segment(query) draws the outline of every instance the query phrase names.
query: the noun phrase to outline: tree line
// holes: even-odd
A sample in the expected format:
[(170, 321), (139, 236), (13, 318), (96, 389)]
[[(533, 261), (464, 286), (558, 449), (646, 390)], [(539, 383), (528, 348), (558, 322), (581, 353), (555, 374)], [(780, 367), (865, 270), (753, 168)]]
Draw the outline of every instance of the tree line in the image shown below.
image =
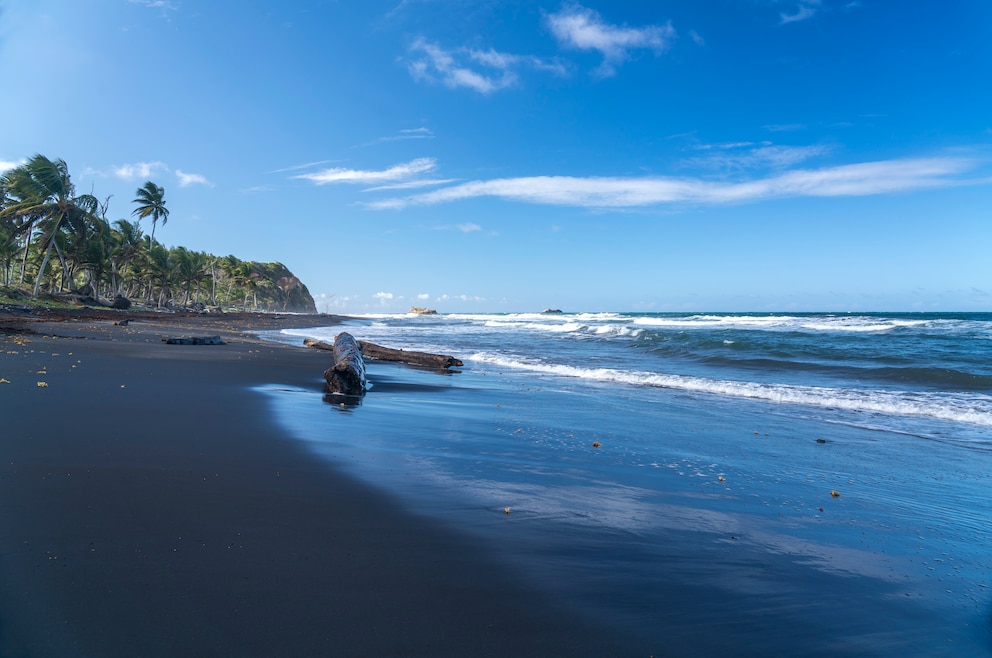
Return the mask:
[[(230, 255), (222, 257), (181, 247), (167, 248), (154, 239), (157, 224), (166, 225), (169, 216), (164, 188), (149, 180), (137, 190), (130, 219), (107, 220), (110, 196), (102, 201), (91, 194), (77, 194), (64, 159), (52, 160), (40, 154), (0, 176), (0, 281), (4, 287), (30, 291), (35, 300), (42, 294), (71, 293), (100, 300), (132, 300), (159, 307), (176, 306), (241, 306), (247, 310), (257, 303), (257, 289), (268, 282), (259, 277), (252, 264)], [(146, 236), (140, 222), (151, 219), (151, 234)]]

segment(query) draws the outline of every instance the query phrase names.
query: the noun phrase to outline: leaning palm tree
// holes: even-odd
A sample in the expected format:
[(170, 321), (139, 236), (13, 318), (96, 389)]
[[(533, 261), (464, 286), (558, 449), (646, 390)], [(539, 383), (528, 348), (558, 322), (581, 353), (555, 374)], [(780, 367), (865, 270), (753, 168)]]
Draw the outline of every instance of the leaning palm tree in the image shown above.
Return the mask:
[(157, 306), (163, 309), (171, 295), (171, 287), (174, 282), (178, 264), (172, 254), (161, 245), (151, 243), (148, 255), (148, 260), (150, 279), (150, 294), (157, 283), (159, 290)]
[(136, 191), (137, 197), (132, 202), (140, 205), (131, 213), (138, 216), (139, 220), (151, 216), (153, 223), (151, 239), (153, 245), (155, 230), (158, 220), (162, 220), (164, 226), (167, 222), (169, 211), (165, 206), (164, 193), (164, 187), (157, 185), (151, 181), (147, 181), (144, 185)]
[(10, 285), (12, 263), (16, 260), (19, 251), (18, 247), (15, 243), (12, 230), (0, 222), (0, 269), (3, 273), (2, 280), (2, 285), (6, 286)]
[(120, 294), (120, 288), (122, 288), (130, 273), (129, 266), (140, 254), (143, 248), (143, 235), (138, 221), (131, 223), (123, 218), (114, 222), (112, 234), (113, 246), (111, 252), (111, 265), (115, 278), (119, 275), (120, 281), (114, 285), (114, 295)]
[(76, 196), (65, 161), (61, 159), (53, 161), (37, 153), (25, 164), (7, 173), (5, 179), (9, 185), (7, 192), (12, 199), (0, 212), (0, 216), (29, 220), (23, 225), (32, 231), (34, 218), (41, 218), (42, 233), (40, 244), (44, 249), (44, 256), (36, 278), (33, 296), (38, 298), (42, 278), (46, 270), (53, 248), (59, 251), (65, 282), (72, 288), (72, 279), (62, 253), (59, 249), (56, 238), (65, 230), (81, 234), (86, 231), (86, 220), (94, 214), (98, 206), (98, 200), (92, 195), (87, 194)]

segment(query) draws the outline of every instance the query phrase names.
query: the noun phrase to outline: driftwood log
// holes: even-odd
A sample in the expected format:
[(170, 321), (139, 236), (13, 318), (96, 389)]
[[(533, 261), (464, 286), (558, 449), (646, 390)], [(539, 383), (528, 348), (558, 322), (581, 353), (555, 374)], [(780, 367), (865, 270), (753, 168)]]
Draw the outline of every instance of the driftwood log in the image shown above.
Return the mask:
[(335, 339), (334, 343), (330, 346), (334, 359), (334, 365), (326, 370), (323, 374), (326, 381), (326, 388), (329, 393), (353, 396), (359, 396), (365, 393), (367, 385), (364, 363), (358, 342), (349, 333), (341, 332)]
[[(171, 337), (162, 339), (166, 344), (181, 345), (225, 345), (220, 336), (208, 336), (206, 337)], [(126, 321), (119, 323), (126, 326)]]
[(358, 341), (364, 356), (368, 359), (403, 363), (440, 369), (446, 369), (455, 366), (459, 367), (464, 365), (462, 361), (452, 356), (389, 348), (364, 341)]
[[(384, 361), (397, 362), (436, 369), (444, 369), (463, 366), (463, 362), (452, 356), (389, 348), (365, 341), (358, 340), (358, 344), (362, 354), (366, 359)], [(312, 348), (326, 350), (333, 350), (334, 346), (325, 342), (305, 338), (304, 345)]]

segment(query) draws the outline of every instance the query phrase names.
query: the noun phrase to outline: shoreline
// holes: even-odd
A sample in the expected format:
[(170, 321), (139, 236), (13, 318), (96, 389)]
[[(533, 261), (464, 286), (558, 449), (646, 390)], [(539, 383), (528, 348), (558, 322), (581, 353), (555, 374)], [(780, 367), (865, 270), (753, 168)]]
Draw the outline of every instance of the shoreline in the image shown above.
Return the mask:
[[(461, 532), (475, 532), (511, 570), (618, 629), (656, 655), (735, 655), (745, 647), (753, 655), (989, 655), (988, 572), (989, 515), (983, 504), (988, 481), (988, 432), (933, 423), (950, 433), (903, 432), (897, 415), (871, 416), (798, 404), (639, 384), (617, 386), (579, 377), (587, 368), (623, 360), (625, 372), (679, 371), (674, 359), (652, 364), (654, 342), (643, 338), (641, 361), (627, 339), (571, 340), (599, 331), (597, 326), (580, 327), (545, 341), (543, 329), (511, 324), (479, 331), (482, 317), (453, 328), (420, 319), (372, 322), (355, 333), (368, 340), (410, 349), (447, 349), (468, 356), (465, 370), (450, 377), (374, 365), (367, 374), (375, 386), (359, 410), (317, 414), (307, 391), (269, 389), (281, 422), (300, 441), (420, 513), (431, 514)], [(810, 352), (852, 343), (816, 333), (783, 341)], [(711, 354), (701, 330), (695, 342), (700, 354)], [(747, 381), (759, 381), (752, 372), (726, 371)], [(893, 351), (891, 341), (873, 352), (881, 356)], [(820, 385), (824, 380), (811, 376), (795, 383)], [(562, 370), (533, 367), (545, 359)], [(511, 357), (486, 359), (488, 349)], [(334, 327), (318, 336), (330, 341)]]
[[(4, 655), (118, 656), (225, 655), (638, 655), (594, 620), (569, 616), (519, 578), (488, 559), (477, 541), (405, 512), (389, 497), (317, 458), (278, 427), (251, 387), (269, 383), (319, 389), (328, 356), (312, 350), (269, 342), (242, 332), (330, 324), (337, 316), (246, 314), (200, 315), (116, 312), (94, 314), (57, 311), (27, 315), (0, 311), (0, 371), (5, 437), (0, 447), (0, 653)], [(166, 346), (162, 337), (209, 333), (223, 336), (224, 346)]]

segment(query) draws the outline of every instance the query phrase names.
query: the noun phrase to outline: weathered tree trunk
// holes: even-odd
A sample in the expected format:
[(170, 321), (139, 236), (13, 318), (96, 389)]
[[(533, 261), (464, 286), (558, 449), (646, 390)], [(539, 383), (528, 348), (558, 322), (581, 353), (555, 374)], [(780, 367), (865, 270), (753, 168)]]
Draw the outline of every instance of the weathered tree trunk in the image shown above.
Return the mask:
[(43, 277), (47, 268), (52, 249), (54, 246), (54, 237), (48, 244), (36, 279), (33, 294), (33, 298), (36, 299), (39, 297), (42, 277)]
[(56, 242), (55, 246), (55, 250), (59, 258), (62, 268), (62, 288), (63, 290), (67, 288), (70, 292), (75, 292), (76, 288), (74, 284), (73, 276), (69, 269), (66, 259), (62, 250)]
[(463, 366), (463, 362), (453, 356), (432, 354), (423, 352), (409, 351), (385, 347), (364, 341), (358, 341), (363, 355), (368, 359), (403, 363), (439, 369), (445, 369), (455, 366)]
[(225, 343), (220, 336), (207, 336), (203, 337), (175, 337), (163, 338), (162, 341), (171, 345), (224, 345)]
[[(384, 347), (364, 341), (357, 341), (359, 347), (363, 356), (368, 359), (385, 361), (398, 362), (437, 369), (445, 369), (455, 366), (462, 366), (463, 362), (455, 357), (414, 351), (409, 351)], [(335, 349), (334, 345), (311, 339), (304, 339), (304, 345), (315, 349), (330, 350)]]
[(25, 281), (27, 261), (28, 259), (29, 251), (34, 231), (35, 219), (31, 217), (25, 239), (25, 246), (21, 263), (20, 279), (19, 283), (23, 285)]
[(328, 393), (358, 396), (364, 394), (367, 386), (364, 363), (361, 350), (357, 341), (349, 333), (343, 332), (338, 334), (331, 349), (334, 357), (334, 365), (323, 373), (326, 383)]

